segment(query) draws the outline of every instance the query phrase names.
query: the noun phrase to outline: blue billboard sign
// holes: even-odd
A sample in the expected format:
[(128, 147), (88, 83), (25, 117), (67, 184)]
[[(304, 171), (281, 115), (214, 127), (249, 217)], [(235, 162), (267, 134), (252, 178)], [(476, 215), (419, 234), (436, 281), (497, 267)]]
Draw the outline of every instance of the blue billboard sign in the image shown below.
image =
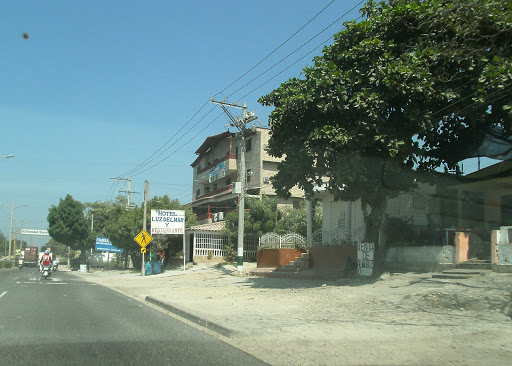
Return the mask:
[(123, 253), (123, 249), (118, 248), (112, 245), (112, 244), (108, 238), (100, 237), (96, 237), (96, 241), (95, 250), (97, 251), (108, 252), (119, 253)]

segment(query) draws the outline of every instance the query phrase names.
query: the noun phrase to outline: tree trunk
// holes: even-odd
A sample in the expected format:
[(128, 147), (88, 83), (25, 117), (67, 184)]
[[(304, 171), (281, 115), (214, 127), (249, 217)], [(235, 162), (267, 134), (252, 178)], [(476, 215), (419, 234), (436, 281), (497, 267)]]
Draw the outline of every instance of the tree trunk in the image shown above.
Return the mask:
[(136, 253), (130, 253), (130, 256), (132, 260), (133, 265), (135, 269), (140, 268), (141, 268), (142, 259), (142, 255), (139, 251), (139, 253), (134, 252)]
[(385, 253), (385, 247), (384, 243), (380, 243), (380, 233), (387, 202), (385, 194), (377, 192), (376, 193), (369, 195), (362, 200), (362, 204), (366, 229), (364, 241), (374, 243), (375, 250), (374, 255), (374, 274), (380, 273)]

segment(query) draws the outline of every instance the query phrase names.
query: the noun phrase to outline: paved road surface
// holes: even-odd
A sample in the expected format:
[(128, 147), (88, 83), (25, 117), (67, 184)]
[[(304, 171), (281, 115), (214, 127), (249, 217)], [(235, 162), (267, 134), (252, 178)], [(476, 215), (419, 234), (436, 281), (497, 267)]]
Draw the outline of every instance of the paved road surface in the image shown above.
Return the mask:
[(82, 281), (68, 272), (55, 272), (49, 280), (44, 280), (35, 268), (0, 270), (0, 363), (8, 365), (191, 365), (264, 365), (261, 361), (217, 339), (147, 306), (102, 286)]

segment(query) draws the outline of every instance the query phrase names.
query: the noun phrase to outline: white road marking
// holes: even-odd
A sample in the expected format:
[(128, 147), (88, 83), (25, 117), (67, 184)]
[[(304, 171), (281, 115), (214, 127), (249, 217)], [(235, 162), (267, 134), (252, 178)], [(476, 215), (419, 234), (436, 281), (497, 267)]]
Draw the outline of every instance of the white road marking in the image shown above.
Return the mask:
[(8, 291), (5, 291), (0, 294), (0, 298), (4, 296), (7, 292)]

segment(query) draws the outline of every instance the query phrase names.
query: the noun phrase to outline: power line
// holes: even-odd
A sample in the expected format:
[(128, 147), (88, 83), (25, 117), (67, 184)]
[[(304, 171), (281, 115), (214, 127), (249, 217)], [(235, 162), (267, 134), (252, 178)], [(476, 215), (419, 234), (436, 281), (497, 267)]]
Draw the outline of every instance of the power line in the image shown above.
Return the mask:
[[(183, 130), (187, 124), (201, 112), (208, 103), (208, 101), (206, 101), (199, 109), (199, 110), (195, 112), (193, 116), (183, 124), (179, 130), (169, 139), (157, 150), (151, 155), (142, 162), (132, 169), (120, 175), (121, 176), (126, 176), (132, 173), (138, 169), (140, 167), (149, 161), (155, 160), (154, 159), (150, 159), (154, 156), (161, 150), (173, 139), (177, 136), (179, 132)], [(166, 150), (162, 151), (162, 153), (157, 155), (155, 159), (159, 156), (166, 151), (169, 149), (167, 148)]]
[(305, 24), (301, 27), (288, 38), (266, 56), (257, 63), (251, 68), (231, 83), (221, 91), (214, 96), (221, 94), (248, 74), (258, 66), (266, 60), (290, 40), (301, 31), (330, 6), (336, 0), (333, 0), (328, 4), (319, 12)]
[[(229, 97), (236, 93), (258, 79), (276, 66), (278, 65), (294, 54), (323, 33), (337, 23), (343, 18), (351, 12), (363, 2), (366, 0), (362, 0), (352, 8), (346, 12), (314, 36), (297, 48), (282, 59), (260, 74), (229, 95)], [(311, 51), (301, 58), (296, 62), (288, 67), (287, 69), (321, 46), (332, 38), (332, 35), (328, 39), (317, 46)], [(356, 20), (360, 18), (359, 16)], [(238, 99), (243, 99), (242, 97)]]
[[(191, 122), (191, 120), (196, 117), (209, 101), (207, 101), (202, 106), (180, 129), (180, 130), (168, 140), (156, 151), (142, 162), (132, 169), (120, 175), (121, 176), (125, 176), (129, 174), (133, 175), (137, 175), (141, 173), (133, 174), (142, 168), (143, 165), (156, 159), (185, 136), (190, 132), (192, 128), (196, 126), (204, 117), (190, 129), (186, 132), (171, 145), (163, 151), (161, 151), (183, 128)], [(279, 49), (314, 20), (330, 6), (335, 0), (333, 0), (328, 4), (304, 25), (295, 32), (292, 35), (269, 54), (261, 60), (254, 66), (242, 75), (216, 95), (220, 94), (233, 85), (253, 70)], [(322, 31), (321, 33), (352, 11), (365, 0), (362, 0), (355, 6)], [(161, 161), (152, 166), (160, 164), (162, 160)], [(285, 60), (283, 59), (278, 64)], [(304, 43), (299, 49), (303, 47)], [(312, 39), (311, 40), (306, 43), (309, 43)], [(289, 54), (286, 58), (290, 56)], [(254, 78), (251, 82), (255, 80)], [(147, 169), (142, 170), (146, 171)]]
[(112, 181), (111, 187), (110, 188), (107, 194), (105, 201), (108, 201), (112, 191), (113, 191), (114, 187), (116, 181)]
[[(194, 128), (206, 118), (217, 106), (214, 106), (198, 121), (192, 126), (181, 136), (165, 149), (152, 159), (149, 161), (154, 161), (160, 156), (167, 151), (181, 140)], [(137, 169), (132, 169), (131, 174), (129, 175), (136, 176), (140, 174), (140, 173), (148, 170), (148, 168), (140, 167)], [(181, 147), (173, 152), (150, 167), (151, 168), (161, 163), (171, 156), (184, 146), (183, 144)], [(213, 122), (212, 120), (208, 126)], [(214, 121), (218, 118), (217, 116)]]
[(201, 130), (186, 142), (170, 154), (156, 163), (151, 166), (146, 168), (147, 169), (142, 170), (135, 174), (132, 174), (132, 176), (136, 176), (141, 174), (146, 171), (158, 165), (162, 162), (169, 158), (169, 157), (173, 155), (190, 142), (211, 125), (222, 115), (223, 115), (223, 112), (222, 112), (214, 119)]

